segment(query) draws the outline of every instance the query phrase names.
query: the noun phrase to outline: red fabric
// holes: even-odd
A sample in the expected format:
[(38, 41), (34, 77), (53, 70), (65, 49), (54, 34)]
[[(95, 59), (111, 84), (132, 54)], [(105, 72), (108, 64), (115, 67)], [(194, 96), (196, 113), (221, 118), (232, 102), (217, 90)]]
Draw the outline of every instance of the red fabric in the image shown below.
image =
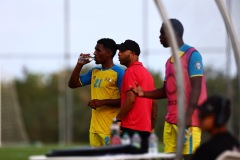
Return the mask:
[[(166, 121), (173, 124), (177, 124), (178, 119), (177, 116), (177, 95), (175, 73), (174, 65), (169, 59), (166, 64), (166, 90), (168, 101), (168, 111), (166, 117)], [(190, 48), (181, 58), (183, 73), (184, 82), (185, 102), (185, 108), (187, 108), (189, 103), (190, 96), (192, 89), (190, 81), (190, 77), (188, 71), (188, 63), (191, 55), (195, 50), (194, 48)], [(203, 75), (202, 80), (202, 86), (201, 93), (199, 98), (198, 105), (202, 104), (206, 99), (207, 95), (205, 77)], [(198, 114), (198, 110), (195, 110), (192, 116), (192, 126), (199, 126)]]
[[(146, 131), (151, 132), (151, 122), (152, 104), (153, 100), (144, 98), (136, 97), (136, 99), (133, 107), (129, 112), (127, 116), (122, 119), (121, 126), (127, 128), (140, 131)], [(152, 77), (148, 70), (143, 66), (141, 62), (135, 62), (126, 70), (123, 78), (121, 92), (121, 104), (122, 106), (126, 98), (126, 92), (130, 90), (129, 86), (135, 86), (135, 82), (138, 82), (141, 87), (145, 90), (153, 90), (154, 88), (154, 82)]]

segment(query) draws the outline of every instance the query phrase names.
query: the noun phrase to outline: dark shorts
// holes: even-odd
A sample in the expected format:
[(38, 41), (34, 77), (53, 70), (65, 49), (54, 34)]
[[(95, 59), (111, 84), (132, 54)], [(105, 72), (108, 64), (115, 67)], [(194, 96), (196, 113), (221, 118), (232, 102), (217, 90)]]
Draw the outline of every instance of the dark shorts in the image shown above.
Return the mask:
[(141, 138), (141, 151), (139, 152), (143, 153), (147, 153), (148, 151), (148, 137), (150, 136), (150, 132), (142, 131), (135, 130), (127, 128), (121, 127), (122, 132), (120, 136), (122, 137), (125, 132), (130, 136), (131, 139), (133, 135), (133, 134), (137, 132)]

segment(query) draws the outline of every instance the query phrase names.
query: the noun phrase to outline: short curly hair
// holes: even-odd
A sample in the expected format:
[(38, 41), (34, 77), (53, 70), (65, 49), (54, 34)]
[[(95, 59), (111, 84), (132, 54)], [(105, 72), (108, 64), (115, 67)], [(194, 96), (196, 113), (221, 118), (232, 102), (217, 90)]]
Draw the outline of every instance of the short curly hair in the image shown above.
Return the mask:
[(112, 56), (113, 58), (116, 54), (117, 48), (116, 47), (116, 43), (113, 39), (107, 38), (101, 38), (103, 39), (99, 39), (97, 42), (97, 44), (102, 44), (103, 45), (105, 49), (107, 49), (111, 50), (112, 54)]
[[(178, 35), (182, 38), (182, 36), (183, 38), (184, 28), (182, 24), (179, 20), (175, 19), (169, 19), (169, 21), (171, 24), (175, 32), (179, 34)], [(164, 23), (163, 24), (164, 26)]]

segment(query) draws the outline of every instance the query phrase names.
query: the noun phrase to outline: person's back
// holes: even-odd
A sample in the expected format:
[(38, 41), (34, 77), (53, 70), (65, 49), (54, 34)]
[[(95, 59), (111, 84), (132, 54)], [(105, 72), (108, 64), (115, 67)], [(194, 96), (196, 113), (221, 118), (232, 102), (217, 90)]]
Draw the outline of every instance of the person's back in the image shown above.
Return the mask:
[(210, 133), (211, 137), (208, 141), (204, 143), (197, 149), (195, 154), (194, 154), (192, 159), (195, 160), (215, 160), (219, 155), (225, 151), (229, 150), (233, 150), (235, 148), (239, 148), (240, 146), (238, 140), (229, 133), (226, 128), (226, 124), (229, 118), (230, 114), (230, 101), (222, 97), (218, 96), (215, 96), (211, 97), (198, 108), (200, 112), (199, 117), (202, 131), (208, 131), (206, 132)]

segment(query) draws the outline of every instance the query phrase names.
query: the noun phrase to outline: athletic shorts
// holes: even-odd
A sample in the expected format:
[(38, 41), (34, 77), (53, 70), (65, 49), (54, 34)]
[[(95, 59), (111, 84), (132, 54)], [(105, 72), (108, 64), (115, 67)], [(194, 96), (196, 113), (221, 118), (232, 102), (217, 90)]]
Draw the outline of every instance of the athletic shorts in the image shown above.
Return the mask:
[(110, 135), (95, 133), (90, 133), (89, 136), (90, 141), (90, 145), (93, 147), (103, 146), (110, 145)]
[[(164, 152), (167, 153), (172, 153), (176, 152), (177, 136), (178, 129), (177, 125), (168, 123), (169, 122), (165, 122), (164, 127), (163, 141), (164, 143)], [(192, 133), (187, 135), (184, 138), (183, 155), (193, 154), (199, 146), (201, 141), (201, 131), (199, 127), (190, 127), (189, 130)]]

